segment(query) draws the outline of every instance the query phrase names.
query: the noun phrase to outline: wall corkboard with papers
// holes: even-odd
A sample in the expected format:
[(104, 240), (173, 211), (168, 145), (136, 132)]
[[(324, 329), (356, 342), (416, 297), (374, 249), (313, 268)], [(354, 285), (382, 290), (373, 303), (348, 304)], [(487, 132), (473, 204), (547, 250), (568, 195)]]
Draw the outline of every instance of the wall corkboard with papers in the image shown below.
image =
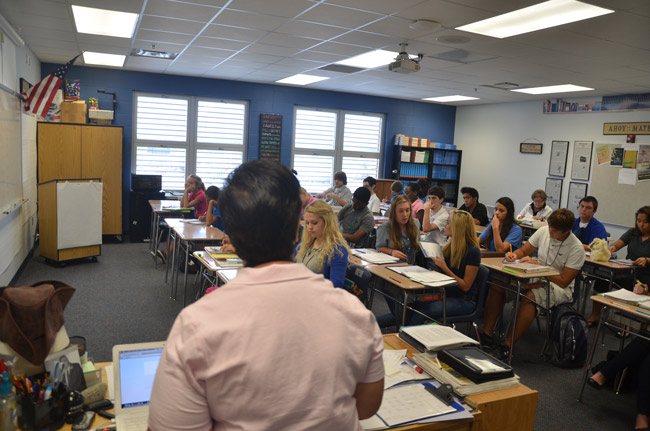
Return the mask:
[[(591, 189), (588, 193), (598, 199), (599, 204), (596, 216), (600, 221), (630, 227), (634, 225), (634, 214), (641, 206), (650, 205), (650, 160), (646, 166), (643, 147), (649, 148), (650, 144), (640, 143), (632, 146), (608, 144), (609, 161), (601, 164), (604, 154), (603, 150), (599, 161), (598, 149), (604, 144), (595, 143), (595, 159)], [(637, 148), (641, 156), (637, 158), (634, 168), (623, 166), (626, 162), (624, 156), (619, 160), (619, 155), (615, 153), (612, 159), (612, 153), (615, 148), (619, 148), (619, 154), (624, 147), (631, 149)], [(629, 181), (634, 176), (634, 184), (622, 184), (621, 182)], [(648, 175), (643, 174), (648, 170)]]

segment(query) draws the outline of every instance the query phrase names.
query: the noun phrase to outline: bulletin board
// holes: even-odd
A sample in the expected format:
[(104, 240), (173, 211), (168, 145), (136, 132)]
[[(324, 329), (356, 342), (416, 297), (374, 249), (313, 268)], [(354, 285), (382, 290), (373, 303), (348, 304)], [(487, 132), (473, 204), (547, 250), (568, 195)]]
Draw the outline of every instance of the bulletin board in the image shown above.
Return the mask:
[(593, 175), (590, 194), (597, 198), (599, 204), (596, 216), (600, 221), (630, 227), (634, 226), (634, 214), (641, 206), (650, 205), (650, 181), (636, 181), (636, 185), (618, 184), (619, 172), (623, 168), (605, 164), (599, 165), (595, 159), (594, 161)]

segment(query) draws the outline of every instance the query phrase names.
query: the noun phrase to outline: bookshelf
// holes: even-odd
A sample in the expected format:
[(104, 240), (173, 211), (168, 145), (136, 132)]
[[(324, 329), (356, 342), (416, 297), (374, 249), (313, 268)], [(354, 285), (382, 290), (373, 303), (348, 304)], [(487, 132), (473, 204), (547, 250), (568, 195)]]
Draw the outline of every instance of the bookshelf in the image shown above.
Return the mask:
[(393, 165), (396, 178), (406, 186), (409, 182), (414, 182), (423, 177), (433, 186), (441, 186), (445, 191), (445, 201), (456, 207), (458, 203), (460, 171), (463, 151), (455, 149), (454, 145), (435, 143), (425, 139), (409, 138), (397, 134), (395, 142), (394, 161)]

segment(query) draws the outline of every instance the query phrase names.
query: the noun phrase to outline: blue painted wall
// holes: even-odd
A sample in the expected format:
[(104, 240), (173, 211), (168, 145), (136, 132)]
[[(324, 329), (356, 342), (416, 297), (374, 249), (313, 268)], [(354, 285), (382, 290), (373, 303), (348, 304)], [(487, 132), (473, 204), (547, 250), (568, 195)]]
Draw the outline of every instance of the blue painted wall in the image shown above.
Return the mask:
[[(66, 79), (80, 79), (82, 100), (97, 96), (101, 109), (110, 109), (112, 102), (111, 95), (97, 94), (97, 88), (116, 93), (118, 102), (113, 125), (124, 127), (123, 166), (123, 224), (125, 233), (129, 228), (128, 194), (130, 187), (132, 141), (133, 91), (244, 100), (249, 102), (248, 144), (247, 153), (248, 160), (256, 160), (259, 154), (259, 121), (261, 113), (283, 114), (281, 161), (289, 167), (291, 162), (293, 111), (295, 105), (380, 113), (385, 114), (385, 136), (382, 173), (381, 178), (391, 178), (394, 136), (399, 133), (409, 136), (427, 138), (437, 142), (453, 143), (456, 107), (450, 106), (388, 98), (294, 87), (182, 76), (126, 71), (121, 70), (74, 66), (69, 69)], [(44, 77), (61, 65), (42, 62), (41, 70)]]

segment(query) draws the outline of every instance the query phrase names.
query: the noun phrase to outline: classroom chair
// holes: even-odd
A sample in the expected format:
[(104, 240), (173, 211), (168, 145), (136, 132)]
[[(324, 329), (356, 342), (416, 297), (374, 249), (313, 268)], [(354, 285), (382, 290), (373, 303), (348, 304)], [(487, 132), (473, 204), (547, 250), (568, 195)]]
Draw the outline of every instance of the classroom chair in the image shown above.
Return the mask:
[(369, 297), (370, 281), (372, 274), (368, 270), (363, 267), (359, 265), (353, 264), (349, 264), (346, 274), (346, 285), (348, 284), (347, 281), (350, 281), (353, 285), (357, 285), (362, 293), (361, 297), (359, 298), (366, 307), (370, 306), (369, 305)]
[(471, 329), (471, 328), (477, 319), (481, 318), (483, 315), (485, 303), (489, 289), (488, 287), (487, 280), (490, 270), (486, 267), (480, 265), (475, 283), (478, 290), (477, 303), (475, 308), (471, 313), (463, 315), (447, 315), (447, 324), (464, 323), (468, 323), (467, 334)]

